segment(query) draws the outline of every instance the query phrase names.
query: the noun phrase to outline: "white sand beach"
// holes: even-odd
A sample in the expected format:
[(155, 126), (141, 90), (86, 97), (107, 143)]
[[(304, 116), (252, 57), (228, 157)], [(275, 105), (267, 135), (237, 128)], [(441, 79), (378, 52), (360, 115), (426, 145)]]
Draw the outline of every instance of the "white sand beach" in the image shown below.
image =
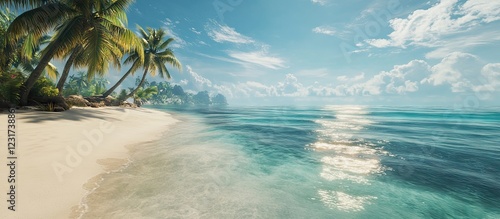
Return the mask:
[(127, 146), (138, 146), (142, 143), (159, 138), (166, 127), (178, 122), (167, 113), (146, 109), (135, 109), (112, 107), (103, 108), (74, 108), (68, 111), (60, 113), (29, 111), (17, 111), (16, 116), (16, 147), (15, 151), (17, 156), (15, 174), (16, 185), (15, 204), (15, 212), (8, 210), (9, 203), (7, 194), (9, 187), (6, 182), (10, 171), (8, 164), (7, 133), (7, 115), (5, 111), (0, 116), (0, 127), (1, 138), (0, 162), (1, 197), (0, 212), (1, 218), (71, 218), (78, 217), (78, 207), (90, 188), (94, 187), (98, 175), (110, 170), (119, 168), (128, 162), (129, 153)]

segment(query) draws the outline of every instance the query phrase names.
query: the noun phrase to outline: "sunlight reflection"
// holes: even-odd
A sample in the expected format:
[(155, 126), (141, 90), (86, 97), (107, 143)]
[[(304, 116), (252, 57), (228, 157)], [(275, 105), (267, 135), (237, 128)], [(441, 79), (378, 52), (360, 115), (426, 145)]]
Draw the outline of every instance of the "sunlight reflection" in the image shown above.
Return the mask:
[[(368, 176), (383, 172), (383, 168), (380, 162), (379, 155), (385, 153), (380, 149), (376, 149), (377, 143), (367, 141), (359, 137), (359, 132), (375, 122), (367, 118), (368, 110), (362, 106), (328, 106), (324, 109), (335, 114), (335, 119), (331, 120), (320, 120), (314, 121), (321, 126), (317, 131), (318, 135), (318, 141), (309, 145), (314, 150), (323, 155), (321, 159), (323, 166), (320, 176), (325, 180), (342, 184), (346, 180), (354, 183), (368, 185), (370, 184)], [(347, 191), (320, 190), (317, 191), (326, 207), (338, 209), (342, 211), (359, 211), (364, 209), (364, 206), (369, 200), (377, 198), (372, 196), (359, 196), (350, 194), (352, 189), (346, 189)]]
[(373, 173), (380, 172), (380, 164), (379, 160), (373, 159), (357, 159), (341, 156), (330, 157), (326, 156), (321, 159), (322, 162), (328, 165), (330, 165), (339, 170), (353, 173), (362, 174), (368, 174)]
[(320, 196), (323, 203), (327, 206), (331, 208), (336, 208), (343, 211), (359, 211), (364, 210), (364, 205), (373, 199), (377, 199), (376, 197), (370, 196), (352, 196), (342, 192), (334, 191), (319, 190), (318, 193)]

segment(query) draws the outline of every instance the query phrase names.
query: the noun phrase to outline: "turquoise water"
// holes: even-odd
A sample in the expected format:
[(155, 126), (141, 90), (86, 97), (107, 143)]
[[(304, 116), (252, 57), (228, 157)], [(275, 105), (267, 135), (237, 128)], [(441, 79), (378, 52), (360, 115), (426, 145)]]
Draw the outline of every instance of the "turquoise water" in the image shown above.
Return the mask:
[(183, 122), (166, 129), (161, 140), (142, 145), (133, 153), (131, 165), (120, 171), (106, 175), (100, 185), (88, 198), (88, 210), (82, 218), (234, 218), (500, 218), (500, 110), (457, 111), (433, 108), (395, 108), (352, 106), (327, 106), (315, 108), (285, 107), (237, 107), (202, 109), (162, 107), (153, 108), (167, 111)]

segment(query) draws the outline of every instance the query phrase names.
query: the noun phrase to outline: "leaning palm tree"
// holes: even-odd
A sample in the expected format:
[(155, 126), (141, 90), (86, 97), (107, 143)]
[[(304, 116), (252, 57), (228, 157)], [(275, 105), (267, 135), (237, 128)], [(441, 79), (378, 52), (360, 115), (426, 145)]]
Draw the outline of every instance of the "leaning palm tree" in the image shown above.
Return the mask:
[[(0, 50), (2, 54), (11, 54), (0, 57), (2, 65), (1, 69), (6, 70), (12, 67), (17, 69), (15, 71), (29, 74), (34, 70), (41, 58), (41, 47), (49, 43), (51, 37), (48, 35), (36, 36), (35, 34), (29, 33), (20, 39), (16, 45), (6, 45), (5, 33), (9, 26), (16, 17), (15, 13), (14, 13), (7, 8), (0, 11)], [(56, 68), (52, 63), (48, 63), (43, 72), (51, 79), (55, 81), (58, 76), (58, 72)]]
[(68, 56), (69, 56), (63, 69), (63, 72), (56, 86), (59, 91), (59, 92), (61, 95), (64, 87), (64, 85), (69, 75), (70, 70), (73, 66), (78, 56), (79, 57), (81, 54), (82, 50), (82, 46), (80, 45), (78, 45), (72, 50), (70, 52)]
[[(17, 57), (20, 57), (12, 63), (13, 67), (19, 68), (24, 72), (28, 74), (34, 70), (38, 64), (42, 55), (41, 52), (41, 46), (48, 44), (50, 41), (51, 36), (45, 35), (36, 40), (32, 34), (28, 34), (26, 37), (21, 40), (22, 42)], [(59, 73), (55, 65), (49, 62), (43, 71), (44, 74), (54, 81), (56, 80), (59, 75)]]
[[(39, 6), (25, 12), (16, 18), (9, 27), (8, 32), (11, 43), (15, 42), (28, 32), (39, 36), (55, 28), (55, 35), (45, 49), (39, 63), (21, 87), (21, 105), (27, 104), (29, 92), (45, 67), (53, 57), (61, 58), (67, 55), (78, 46), (82, 47), (78, 55), (77, 62), (72, 64), (80, 67), (87, 66), (87, 78), (93, 78), (96, 74), (103, 75), (108, 71), (110, 62), (116, 67), (120, 67), (120, 61), (124, 53), (138, 49), (142, 50), (142, 44), (136, 35), (125, 27), (126, 21), (125, 10), (134, 0), (109, 0), (105, 1), (99, 0), (57, 1), (14, 1), (0, 0), (0, 4), (13, 4), (17, 6)], [(40, 2), (46, 3), (39, 7)]]
[[(139, 32), (142, 38), (144, 50), (142, 51), (135, 50), (126, 60), (126, 62), (133, 62), (131, 70), (135, 71), (140, 67), (144, 68), (144, 72), (141, 79), (136, 88), (129, 93), (123, 100), (125, 100), (133, 96), (142, 86), (149, 72), (154, 77), (158, 71), (160, 76), (164, 78), (170, 79), (171, 77), (169, 72), (165, 65), (168, 63), (181, 71), (181, 63), (175, 56), (172, 50), (168, 47), (170, 43), (174, 41), (173, 37), (164, 40), (166, 33), (164, 30), (160, 29), (147, 28), (147, 32), (142, 28), (138, 26)], [(143, 53), (144, 59), (142, 63), (140, 59), (141, 53)]]
[[(133, 62), (132, 66), (113, 86), (102, 95), (104, 98), (108, 96), (120, 86), (125, 79), (130, 75), (132, 75), (144, 64), (140, 61), (139, 56), (140, 52), (144, 56), (144, 52), (140, 50), (138, 50), (129, 54), (128, 58), (123, 62), (128, 63)], [(142, 43), (145, 44), (147, 43)]]
[[(151, 68), (151, 74), (155, 75), (156, 69), (160, 71), (160, 76), (165, 76), (170, 80), (170, 75), (167, 69), (164, 65), (168, 63), (181, 70), (181, 64), (176, 58), (171, 49), (167, 48), (168, 46), (174, 39), (170, 38), (165, 41), (162, 41), (166, 34), (162, 29), (156, 30), (147, 27), (148, 32), (138, 25), (136, 26), (141, 36), (143, 46), (144, 50), (136, 50), (130, 53), (124, 63), (132, 63), (131, 68), (107, 91), (101, 96), (105, 97), (109, 96), (129, 75), (133, 75), (140, 67), (144, 68), (144, 76), (147, 75), (148, 69), (146, 68)], [(137, 81), (136, 82), (136, 87), (141, 87), (145, 80), (145, 76)], [(159, 55), (156, 67), (155, 64), (154, 56)], [(143, 63), (139, 57), (144, 56), (145, 61)], [(134, 95), (132, 94), (127, 96), (126, 99)], [(164, 59), (163, 63), (160, 59)]]

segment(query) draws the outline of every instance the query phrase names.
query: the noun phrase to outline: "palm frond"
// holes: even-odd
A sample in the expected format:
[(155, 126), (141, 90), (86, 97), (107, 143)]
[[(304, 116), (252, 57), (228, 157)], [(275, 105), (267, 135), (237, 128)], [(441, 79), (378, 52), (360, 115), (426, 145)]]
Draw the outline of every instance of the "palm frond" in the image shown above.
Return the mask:
[(146, 44), (149, 37), (149, 35), (141, 26), (137, 25), (136, 24), (136, 28), (137, 28), (142, 39), (144, 42), (145, 40)]
[(136, 62), (138, 58), (138, 54), (136, 53), (139, 51), (134, 51), (133, 53), (129, 53), (129, 54), (125, 60), (124, 59), (124, 64), (132, 63)]
[(170, 43), (174, 41), (174, 38), (170, 38), (168, 39), (162, 43), (162, 44), (158, 46), (158, 50), (162, 50), (167, 48), (168, 47)]
[(42, 5), (43, 5), (44, 1), (38, 0), (0, 0), (0, 5), (9, 5), (13, 6), (17, 8), (34, 7), (38, 7)]
[(51, 63), (49, 63), (45, 69), (46, 70), (44, 70), (48, 77), (53, 80), (55, 81), (59, 75), (59, 71), (58, 73), (56, 66)]
[[(123, 12), (132, 4), (134, 0), (117, 0), (115, 1), (105, 9), (100, 12), (103, 16), (111, 16), (118, 15)], [(127, 20), (123, 21), (126, 22), (126, 21)]]
[(58, 29), (51, 42), (45, 49), (56, 47), (56, 52), (54, 56), (61, 58), (70, 53), (73, 48), (82, 43), (82, 33), (87, 29), (84, 23), (84, 16), (78, 16), (66, 22), (61, 26)]
[[(117, 26), (105, 19), (101, 19), (103, 20), (100, 20), (101, 24), (108, 30), (112, 37), (112, 40), (123, 49), (124, 52), (130, 52), (135, 50), (140, 51), (144, 50), (143, 46), (143, 42), (137, 37), (138, 36), (128, 29), (123, 27)], [(142, 53), (138, 53), (139, 58), (143, 61), (144, 57)]]
[(40, 36), (46, 33), (53, 27), (59, 23), (62, 20), (72, 15), (74, 11), (66, 5), (61, 2), (57, 1), (58, 2), (49, 3), (39, 7), (27, 11), (23, 13), (13, 20), (8, 29), (8, 40), (11, 44), (16, 42), (27, 33), (33, 34), (36, 36)]
[(163, 72), (161, 76), (164, 78), (166, 77), (167, 79), (171, 79), (171, 76), (168, 70), (164, 64), (163, 63), (160, 67), (162, 68), (162, 72)]
[(129, 73), (133, 75), (134, 75), (137, 70), (142, 67), (142, 63), (138, 60), (136, 60), (131, 67), (126, 73), (126, 74), (130, 74)]
[(107, 63), (104, 56), (109, 54), (109, 51), (106, 51), (106, 44), (110, 42), (106, 40), (110, 37), (106, 36), (108, 31), (101, 25), (96, 25), (92, 31), (87, 31), (84, 36), (84, 40), (86, 43), (83, 48), (83, 55), (87, 61), (88, 71), (87, 75), (89, 79), (95, 77), (95, 74), (98, 73), (101, 75), (107, 72)]

